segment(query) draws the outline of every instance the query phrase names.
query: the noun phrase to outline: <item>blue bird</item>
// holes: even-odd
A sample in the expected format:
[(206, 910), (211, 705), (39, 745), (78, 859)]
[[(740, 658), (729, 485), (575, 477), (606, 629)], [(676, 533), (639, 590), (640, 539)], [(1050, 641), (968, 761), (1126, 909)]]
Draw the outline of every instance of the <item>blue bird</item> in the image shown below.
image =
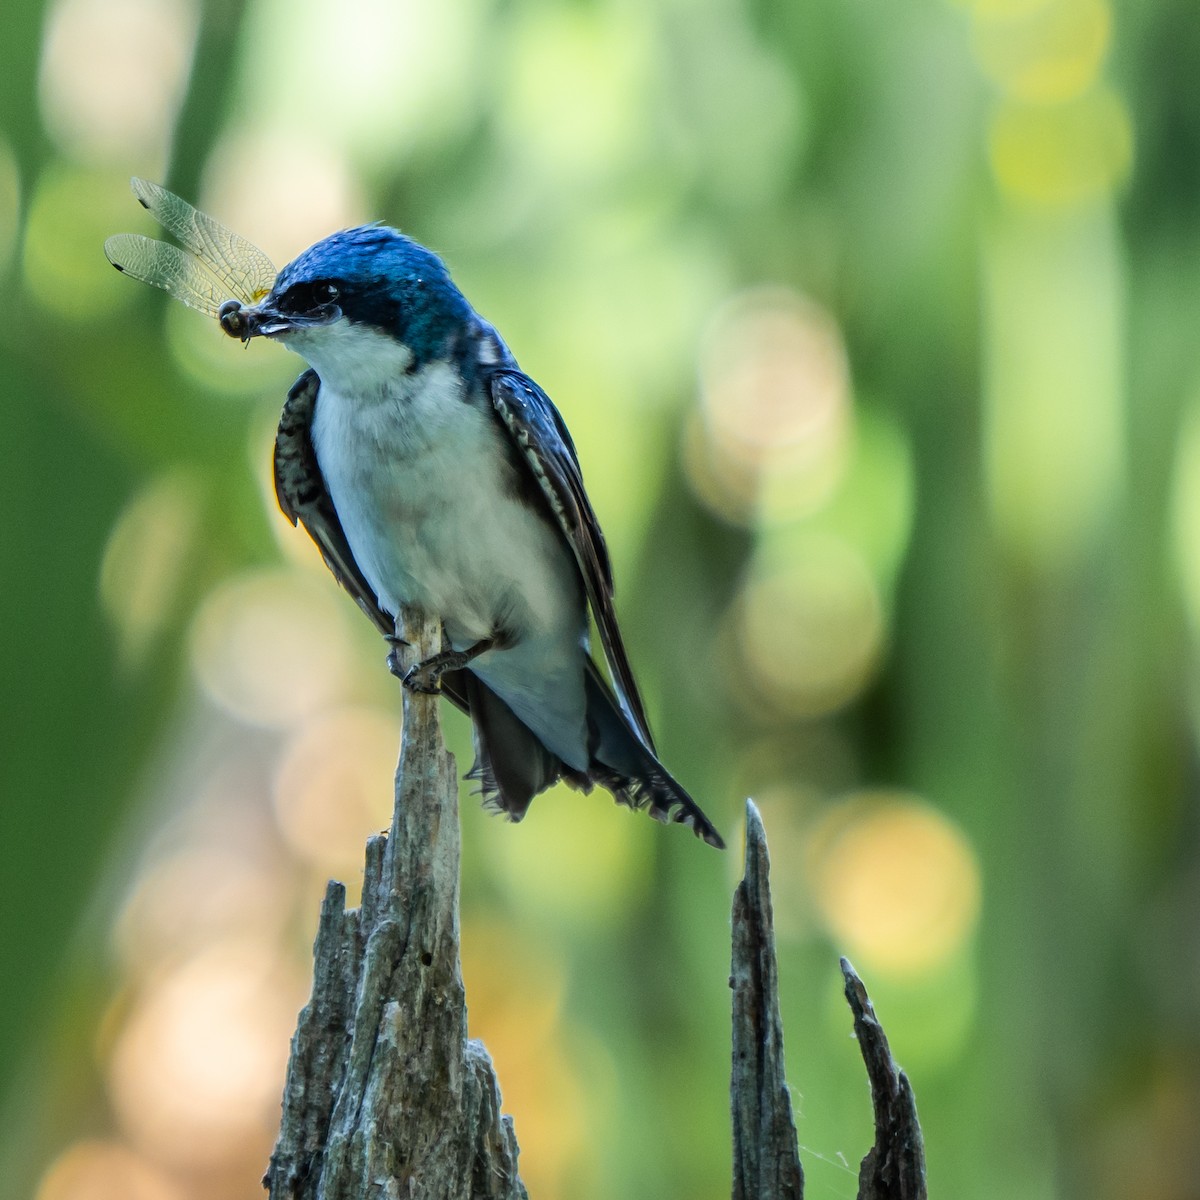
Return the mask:
[[(436, 255), (389, 227), (367, 226), (336, 233), (310, 248), (281, 270), (269, 295), (252, 307), (231, 300), (222, 310), (222, 325), (231, 336), (278, 339), (311, 365), (290, 392), (277, 439), (275, 470), (278, 498), (289, 519), (303, 523), (337, 577), (389, 637), (401, 607), (409, 604), (441, 618), (449, 648), (405, 674), (406, 687), (443, 692), (472, 718), (477, 759), (473, 772), (489, 801), (519, 820), (535, 796), (560, 779), (586, 791), (598, 782), (624, 804), (688, 825), (713, 846), (724, 844), (708, 818), (659, 762), (613, 608), (613, 578), (604, 538), (585, 491), (576, 451), (560, 414), (539, 386), (523, 372), (493, 327), (475, 313)], [(614, 683), (610, 689), (588, 653), (587, 607), (590, 603)]]
[[(622, 803), (689, 826), (711, 846), (724, 846), (714, 826), (658, 759), (613, 607), (613, 575), (603, 535), (587, 496), (575, 447), (556, 406), (519, 365), (494, 328), (474, 312), (437, 255), (391, 228), (375, 225), (342, 231), (318, 242), (277, 273), (262, 252), (159, 186), (134, 179), (134, 193), (191, 252), (135, 235), (116, 235), (105, 244), (112, 264), (217, 317), (226, 333), (245, 342), (260, 336), (283, 343), (310, 364), (288, 395), (280, 422), (274, 460), (277, 497), (286, 516), (307, 529), (334, 575), (394, 646), (399, 611), (409, 605), (441, 619), (448, 648), (401, 674), (394, 649), (388, 663), (413, 691), (440, 691), (471, 717), (477, 755), (472, 769), (487, 802), (519, 821), (535, 796), (560, 780), (586, 792), (599, 783)], [(609, 686), (589, 653), (589, 604), (612, 678)]]

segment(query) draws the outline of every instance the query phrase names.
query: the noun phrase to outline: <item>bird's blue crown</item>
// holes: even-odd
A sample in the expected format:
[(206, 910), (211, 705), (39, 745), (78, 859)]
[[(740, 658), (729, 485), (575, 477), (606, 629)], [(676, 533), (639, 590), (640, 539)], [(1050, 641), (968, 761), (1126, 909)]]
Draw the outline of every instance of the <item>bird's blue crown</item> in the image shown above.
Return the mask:
[(332, 283), (337, 289), (337, 303), (347, 320), (377, 328), (409, 346), (418, 362), (437, 360), (453, 353), (456, 339), (473, 312), (438, 256), (393, 228), (380, 225), (368, 225), (341, 231), (315, 243), (282, 269), (275, 283), (273, 299), (284, 301), (290, 296), (302, 298), (316, 284)]

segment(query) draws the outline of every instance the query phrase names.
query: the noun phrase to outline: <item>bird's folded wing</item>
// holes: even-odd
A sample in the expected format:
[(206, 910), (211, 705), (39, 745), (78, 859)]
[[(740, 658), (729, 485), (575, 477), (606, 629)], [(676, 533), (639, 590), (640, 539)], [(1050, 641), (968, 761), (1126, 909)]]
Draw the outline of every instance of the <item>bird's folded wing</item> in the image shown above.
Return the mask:
[(295, 383), (289, 393), (281, 415), (274, 451), (274, 471), (276, 494), (281, 509), (294, 526), (299, 520), (318, 547), (326, 564), (338, 582), (355, 600), (384, 636), (393, 637), (396, 631), (394, 617), (383, 610), (373, 590), (356, 563), (325, 485), (311, 440), (310, 430), (320, 381), (315, 372), (309, 369)]
[(489, 377), (491, 401), (545, 498), (572, 551), (581, 572), (619, 701), (647, 748), (655, 751), (648, 724), (616, 619), (611, 565), (602, 531), (586, 493), (575, 448), (563, 420), (551, 400), (535, 382), (517, 369), (500, 369)]

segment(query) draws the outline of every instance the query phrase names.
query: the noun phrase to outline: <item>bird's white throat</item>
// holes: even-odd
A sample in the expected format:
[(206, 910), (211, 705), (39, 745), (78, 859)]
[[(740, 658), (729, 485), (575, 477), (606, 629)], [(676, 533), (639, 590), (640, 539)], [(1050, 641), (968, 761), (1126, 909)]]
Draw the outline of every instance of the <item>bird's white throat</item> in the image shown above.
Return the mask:
[(397, 382), (404, 379), (411, 368), (414, 356), (407, 346), (385, 333), (370, 326), (353, 323), (342, 317), (330, 324), (298, 329), (280, 339), (284, 345), (304, 358), (317, 372), (323, 383), (343, 395), (352, 394), (366, 397), (396, 390)]

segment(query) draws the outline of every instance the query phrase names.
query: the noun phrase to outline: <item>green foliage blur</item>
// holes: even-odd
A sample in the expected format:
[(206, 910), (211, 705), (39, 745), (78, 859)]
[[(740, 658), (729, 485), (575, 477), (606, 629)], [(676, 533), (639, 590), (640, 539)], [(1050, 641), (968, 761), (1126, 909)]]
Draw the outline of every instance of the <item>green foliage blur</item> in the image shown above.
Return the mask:
[[(727, 924), (744, 796), (760, 802), (772, 850), (789, 1070), (811, 1197), (849, 1197), (872, 1134), (866, 1087), (839, 992), (838, 953), (861, 971), (919, 1101), (934, 1196), (1186, 1200), (1200, 1176), (1200, 832), (1197, 761), (1200, 517), (1200, 23), (1189, 0), (445, 0), (312, 0), (7, 0), (0, 23), (0, 482), (4, 584), (0, 591), (0, 1197), (193, 1200), (257, 1194), (324, 878), (354, 878), (357, 849), (388, 817), (399, 708), (382, 645), (275, 510), (267, 476), (273, 421), (298, 364), (273, 346), (236, 347), (209, 322), (109, 269), (100, 250), (109, 233), (152, 229), (127, 190), (130, 174), (159, 180), (284, 261), (335, 227), (380, 218), (433, 247), (567, 417), (615, 557), (620, 612), (665, 760), (730, 837), (726, 856), (595, 796), (541, 797), (519, 828), (482, 813), (464, 784), (464, 958), (472, 1027), (492, 1048), (533, 1197), (717, 1198), (729, 1189)], [(470, 764), (468, 731), (446, 717), (461, 769)]]

